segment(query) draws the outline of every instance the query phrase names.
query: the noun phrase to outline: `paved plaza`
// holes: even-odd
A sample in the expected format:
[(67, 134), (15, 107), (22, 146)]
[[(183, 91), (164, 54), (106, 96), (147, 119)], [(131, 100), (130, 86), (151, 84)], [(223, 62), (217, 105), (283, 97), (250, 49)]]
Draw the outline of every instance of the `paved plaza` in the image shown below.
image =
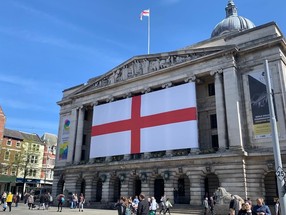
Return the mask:
[[(12, 207), (12, 211), (10, 212), (8, 211), (8, 207), (5, 212), (3, 211), (2, 210), (2, 204), (0, 207), (1, 207), (0, 214), (19, 215), (36, 215), (47, 214), (54, 215), (52, 214), (59, 215), (74, 215), (78, 214), (91, 215), (117, 215), (117, 210), (112, 210), (92, 209), (84, 209), (84, 211), (83, 212), (79, 212), (78, 209), (70, 209), (64, 206), (62, 212), (57, 212), (57, 207), (52, 207), (48, 209), (50, 210), (40, 210), (36, 209), (32, 210), (29, 210), (28, 207), (23, 204), (20, 203), (18, 207)], [(172, 213), (172, 215), (181, 215), (183, 214), (176, 213)]]

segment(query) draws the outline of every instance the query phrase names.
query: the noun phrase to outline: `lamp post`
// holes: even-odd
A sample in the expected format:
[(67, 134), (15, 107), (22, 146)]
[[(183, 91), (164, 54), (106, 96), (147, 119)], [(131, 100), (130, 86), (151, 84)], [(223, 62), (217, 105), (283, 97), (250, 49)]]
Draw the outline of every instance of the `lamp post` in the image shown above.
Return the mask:
[(269, 109), (271, 126), (272, 132), (272, 139), (274, 155), (276, 172), (277, 178), (277, 184), (279, 195), (279, 200), (281, 207), (281, 212), (282, 214), (286, 214), (286, 207), (285, 187), (284, 189), (285, 183), (285, 173), (283, 170), (279, 141), (278, 132), (275, 113), (274, 109), (272, 88), (271, 85), (270, 74), (269, 69), (268, 62), (269, 61), (265, 60), (266, 83), (267, 92)]

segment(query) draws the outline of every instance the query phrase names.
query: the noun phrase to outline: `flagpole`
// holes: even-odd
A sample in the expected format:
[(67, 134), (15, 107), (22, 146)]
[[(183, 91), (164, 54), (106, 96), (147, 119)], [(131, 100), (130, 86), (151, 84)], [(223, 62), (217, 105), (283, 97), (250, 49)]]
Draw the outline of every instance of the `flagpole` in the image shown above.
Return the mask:
[(148, 22), (148, 54), (150, 54), (150, 18), (151, 14), (149, 11)]

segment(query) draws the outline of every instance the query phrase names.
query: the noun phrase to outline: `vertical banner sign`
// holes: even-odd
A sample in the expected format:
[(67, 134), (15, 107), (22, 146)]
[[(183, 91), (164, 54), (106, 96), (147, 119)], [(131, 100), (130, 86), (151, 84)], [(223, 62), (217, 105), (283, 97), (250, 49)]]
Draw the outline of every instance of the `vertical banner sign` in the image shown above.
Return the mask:
[(62, 132), (60, 145), (59, 154), (59, 160), (65, 160), (67, 159), (68, 151), (69, 140), (70, 130), (70, 121), (69, 117), (65, 117), (64, 120), (62, 128)]
[(169, 150), (191, 148), (198, 148), (197, 114), (195, 84), (189, 83), (181, 85), (118, 101), (94, 107), (91, 140), (90, 158), (118, 155), (160, 151)]
[(267, 138), (271, 137), (270, 112), (269, 114), (268, 100), (267, 97), (266, 84), (265, 79), (264, 72), (254, 72), (249, 75), (248, 76), (249, 87), (250, 93), (250, 97), (252, 113), (253, 124), (254, 138), (256, 139)]

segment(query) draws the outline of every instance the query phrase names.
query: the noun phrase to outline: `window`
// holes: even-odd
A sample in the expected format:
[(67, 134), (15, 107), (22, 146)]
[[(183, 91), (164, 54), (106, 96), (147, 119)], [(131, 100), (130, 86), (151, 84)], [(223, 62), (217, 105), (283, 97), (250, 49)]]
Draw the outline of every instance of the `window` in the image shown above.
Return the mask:
[(210, 121), (211, 129), (217, 129), (217, 119), (216, 114), (211, 114), (210, 117)]
[(20, 156), (19, 153), (16, 152), (14, 156), (14, 161), (17, 161), (15, 162), (19, 161)]
[(38, 143), (36, 146), (36, 151), (39, 151), (40, 145)]
[(16, 169), (17, 171), (16, 167), (13, 167), (11, 171), (11, 175), (15, 176), (16, 174)]
[(3, 168), (2, 171), (3, 176), (4, 175), (8, 175), (8, 168)]
[(10, 156), (10, 152), (8, 151), (6, 151), (4, 156), (4, 160), (9, 160)]
[(212, 147), (216, 152), (219, 148), (218, 137), (218, 135), (212, 135)]
[(8, 139), (6, 143), (7, 146), (11, 146), (12, 144), (12, 140), (10, 139)]
[(209, 96), (214, 96), (215, 94), (215, 87), (214, 83), (210, 83), (209, 85), (208, 83), (208, 92)]
[(29, 155), (30, 159), (30, 163), (36, 163), (34, 164), (38, 163), (38, 156), (31, 155), (30, 157)]
[(16, 147), (20, 148), (21, 146), (21, 142), (19, 141), (16, 142)]

